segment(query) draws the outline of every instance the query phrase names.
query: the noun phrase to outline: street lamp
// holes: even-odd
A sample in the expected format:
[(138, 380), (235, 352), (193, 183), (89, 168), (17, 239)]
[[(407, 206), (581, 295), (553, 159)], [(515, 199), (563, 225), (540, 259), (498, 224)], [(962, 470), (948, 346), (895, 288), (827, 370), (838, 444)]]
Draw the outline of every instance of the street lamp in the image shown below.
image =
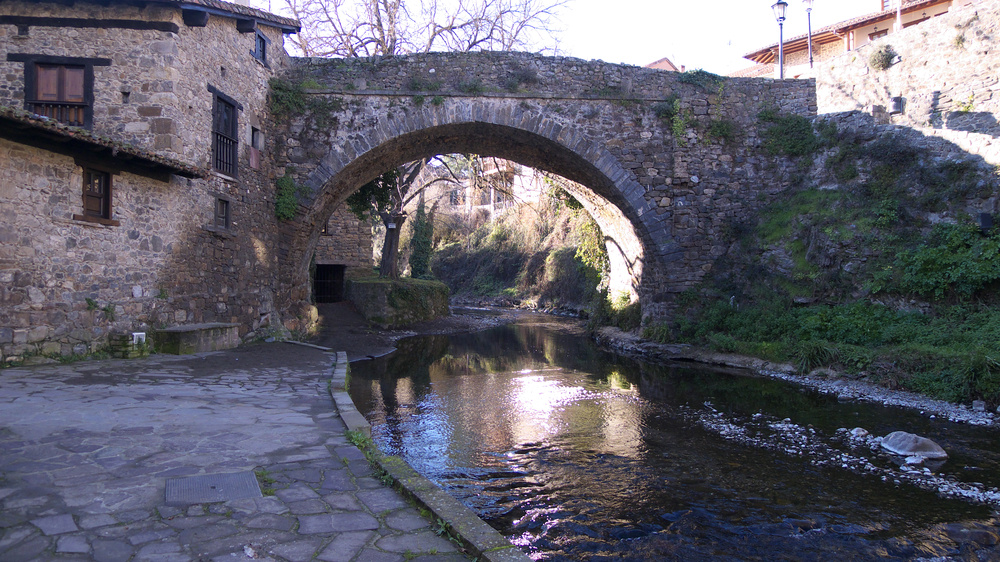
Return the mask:
[(813, 51), (811, 27), (811, 13), (813, 5), (814, 0), (803, 0), (806, 5), (807, 18), (808, 40), (808, 50), (809, 62), (810, 68), (813, 68)]
[(779, 79), (783, 80), (784, 75), (783, 38), (783, 22), (785, 19), (785, 13), (788, 3), (783, 0), (778, 0), (772, 7), (774, 14), (779, 25), (779, 54), (778, 58), (779, 66)]

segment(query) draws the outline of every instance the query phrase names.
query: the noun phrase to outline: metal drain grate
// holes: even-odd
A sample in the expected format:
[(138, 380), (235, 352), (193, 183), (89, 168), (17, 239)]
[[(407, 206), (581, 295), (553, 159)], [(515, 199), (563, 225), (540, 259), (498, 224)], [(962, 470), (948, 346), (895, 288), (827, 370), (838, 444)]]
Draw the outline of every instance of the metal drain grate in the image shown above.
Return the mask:
[(224, 502), (232, 500), (263, 497), (255, 475), (251, 472), (241, 472), (228, 474), (213, 474), (179, 478), (170, 478), (166, 480), (165, 493), (165, 502), (169, 505)]

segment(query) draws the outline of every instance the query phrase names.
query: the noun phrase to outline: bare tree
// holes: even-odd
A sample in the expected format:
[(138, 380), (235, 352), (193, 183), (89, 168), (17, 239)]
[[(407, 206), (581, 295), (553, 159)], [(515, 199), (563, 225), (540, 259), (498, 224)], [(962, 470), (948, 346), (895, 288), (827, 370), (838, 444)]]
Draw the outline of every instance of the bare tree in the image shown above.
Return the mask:
[(439, 50), (464, 52), (485, 50), (504, 51), (524, 49), (552, 41), (555, 31), (553, 27), (557, 12), (570, 0), (283, 0), (288, 12), (303, 24), (302, 32), (289, 37), (305, 56), (325, 57), (329, 56), (356, 57), (395, 55)]

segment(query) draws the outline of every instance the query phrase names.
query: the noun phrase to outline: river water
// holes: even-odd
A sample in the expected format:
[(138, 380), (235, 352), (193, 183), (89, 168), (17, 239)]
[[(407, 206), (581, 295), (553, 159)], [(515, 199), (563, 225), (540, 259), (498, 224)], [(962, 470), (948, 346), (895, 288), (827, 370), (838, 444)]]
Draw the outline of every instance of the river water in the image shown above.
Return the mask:
[[(877, 436), (901, 429), (932, 437), (952, 453), (934, 472), (939, 479), (1000, 485), (1000, 460), (996, 431), (929, 419), (912, 411), (837, 400), (790, 384), (735, 370), (710, 370), (689, 365), (653, 365), (600, 351), (571, 323), (545, 317), (530, 317), (519, 323), (470, 334), (416, 337), (400, 342), (399, 350), (388, 357), (352, 364), (351, 396), (372, 424), (373, 438), (385, 454), (398, 456), (471, 508), (535, 560), (829, 560), (908, 560), (946, 556), (959, 560), (1000, 560), (996, 514), (991, 507), (942, 497), (893, 477), (894, 460), (867, 447), (852, 446), (841, 428), (863, 427)], [(847, 470), (841, 458), (863, 459), (861, 470)]]

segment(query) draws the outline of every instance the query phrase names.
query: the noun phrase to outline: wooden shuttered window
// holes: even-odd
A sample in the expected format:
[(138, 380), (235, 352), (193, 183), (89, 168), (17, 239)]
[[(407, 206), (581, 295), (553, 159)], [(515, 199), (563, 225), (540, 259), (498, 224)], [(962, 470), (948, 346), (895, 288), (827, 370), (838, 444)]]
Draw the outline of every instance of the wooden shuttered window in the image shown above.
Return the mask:
[(85, 67), (80, 65), (37, 64), (35, 68), (35, 100), (29, 100), (32, 112), (72, 126), (85, 126), (86, 122)]
[(83, 175), (84, 184), (83, 188), (84, 210), (84, 216), (111, 220), (111, 174), (103, 171), (85, 168)]

